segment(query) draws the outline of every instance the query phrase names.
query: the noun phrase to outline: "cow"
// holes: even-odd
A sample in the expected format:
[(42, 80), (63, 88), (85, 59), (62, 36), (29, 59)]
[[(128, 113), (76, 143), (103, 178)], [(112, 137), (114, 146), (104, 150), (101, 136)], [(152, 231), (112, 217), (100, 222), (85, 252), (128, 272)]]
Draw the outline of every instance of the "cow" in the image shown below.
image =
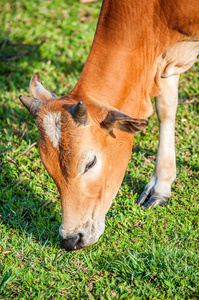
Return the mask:
[(171, 185), (176, 176), (175, 150), (174, 139), (175, 118), (178, 99), (178, 89), (179, 75), (189, 69), (195, 62), (199, 53), (199, 0), (124, 0), (104, 0), (102, 6), (92, 47), (80, 77), (74, 89), (65, 96), (57, 97), (43, 87), (39, 73), (33, 76), (30, 82), (30, 88), (33, 98), (20, 95), (20, 100), (36, 119), (39, 135), (39, 151), (42, 162), (57, 186), (61, 197), (62, 221), (59, 231), (61, 246), (67, 250), (76, 250), (97, 242), (105, 228), (105, 215), (111, 204), (122, 182), (132, 150), (134, 134), (144, 129), (147, 125), (147, 119), (153, 112), (151, 98), (155, 96), (155, 101), (159, 124), (159, 144), (155, 168), (152, 177), (136, 203), (144, 208), (164, 205), (171, 196)]

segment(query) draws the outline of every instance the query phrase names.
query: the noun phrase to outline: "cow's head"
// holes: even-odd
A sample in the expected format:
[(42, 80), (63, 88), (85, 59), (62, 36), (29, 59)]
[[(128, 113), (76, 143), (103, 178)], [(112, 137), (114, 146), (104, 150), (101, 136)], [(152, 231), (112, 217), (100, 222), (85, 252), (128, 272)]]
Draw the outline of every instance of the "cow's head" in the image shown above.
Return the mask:
[(147, 121), (135, 119), (111, 107), (96, 101), (92, 101), (85, 99), (75, 99), (69, 94), (68, 96), (57, 98), (42, 86), (39, 74), (35, 74), (31, 80), (30, 87), (34, 99), (23, 96), (19, 98), (32, 115), (36, 117), (39, 134), (39, 150), (41, 159), (47, 170), (55, 182), (59, 190), (61, 198), (62, 214), (62, 224), (59, 230), (62, 246), (66, 249), (78, 249), (87, 246), (96, 242), (104, 231), (105, 223), (105, 215), (120, 186), (131, 154), (133, 139), (133, 134), (140, 131), (147, 125)]

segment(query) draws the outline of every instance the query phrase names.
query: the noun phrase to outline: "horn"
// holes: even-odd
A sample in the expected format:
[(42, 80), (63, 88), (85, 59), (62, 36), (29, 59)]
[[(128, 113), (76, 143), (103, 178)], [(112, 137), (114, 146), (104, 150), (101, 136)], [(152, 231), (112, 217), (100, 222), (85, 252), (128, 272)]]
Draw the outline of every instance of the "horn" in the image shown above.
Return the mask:
[(75, 122), (80, 125), (86, 125), (88, 122), (88, 115), (87, 108), (84, 102), (80, 100), (77, 104), (72, 106), (70, 110), (70, 112)]
[(32, 115), (36, 117), (37, 112), (40, 105), (44, 103), (43, 102), (39, 100), (34, 99), (21, 95), (20, 94), (19, 98), (22, 103), (28, 110)]

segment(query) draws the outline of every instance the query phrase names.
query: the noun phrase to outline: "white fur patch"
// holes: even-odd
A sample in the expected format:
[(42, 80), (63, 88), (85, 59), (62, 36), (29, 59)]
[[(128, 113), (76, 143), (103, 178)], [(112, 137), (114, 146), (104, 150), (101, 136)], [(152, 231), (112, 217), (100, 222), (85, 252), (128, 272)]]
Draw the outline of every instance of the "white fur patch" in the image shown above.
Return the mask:
[(43, 122), (45, 131), (46, 133), (50, 139), (53, 145), (53, 147), (57, 148), (58, 145), (61, 140), (61, 112), (49, 112), (44, 118)]

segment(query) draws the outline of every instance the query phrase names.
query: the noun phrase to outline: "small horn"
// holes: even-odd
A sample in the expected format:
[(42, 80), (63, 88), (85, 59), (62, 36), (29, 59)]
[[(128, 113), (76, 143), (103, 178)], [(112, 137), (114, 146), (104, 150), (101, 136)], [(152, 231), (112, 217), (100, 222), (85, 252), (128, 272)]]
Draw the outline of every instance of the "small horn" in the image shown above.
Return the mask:
[(87, 108), (85, 104), (81, 99), (77, 104), (72, 106), (70, 110), (70, 112), (75, 122), (80, 125), (86, 125), (88, 122), (88, 115)]
[(28, 110), (32, 115), (36, 117), (37, 112), (40, 105), (44, 103), (43, 102), (39, 100), (34, 99), (21, 95), (19, 97), (20, 100), (23, 104)]

